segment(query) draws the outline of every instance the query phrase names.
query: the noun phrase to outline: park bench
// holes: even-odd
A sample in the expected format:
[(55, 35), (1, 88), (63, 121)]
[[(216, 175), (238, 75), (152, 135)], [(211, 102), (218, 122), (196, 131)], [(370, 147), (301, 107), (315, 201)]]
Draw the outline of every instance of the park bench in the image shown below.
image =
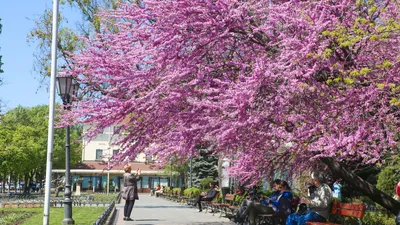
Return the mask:
[(345, 217), (353, 217), (358, 219), (361, 220), (365, 214), (366, 206), (365, 204), (353, 204), (347, 203), (333, 202), (331, 211), (331, 215), (337, 215), (341, 217), (342, 221), (341, 223), (325, 222), (307, 222), (307, 225), (337, 225), (344, 224), (344, 221), (343, 223)]
[(220, 217), (222, 217), (225, 213), (225, 217), (226, 216), (230, 215), (233, 216), (235, 210), (239, 208), (238, 206), (235, 206), (235, 194), (226, 194), (224, 199), (225, 201), (225, 203), (213, 203), (214, 208), (213, 213), (220, 212)]
[(173, 200), (173, 190), (171, 189), (169, 190), (168, 190), (164, 196), (169, 200)]
[(156, 197), (163, 197), (164, 198), (166, 194), (166, 190), (164, 189), (163, 188), (162, 192), (158, 193), (155, 193)]
[(214, 200), (214, 199), (218, 199), (219, 197), (219, 192), (217, 191), (215, 196), (214, 196), (213, 200), (209, 201), (201, 201), (200, 204), (202, 204), (202, 208), (205, 209), (205, 213), (209, 212), (208, 211), (208, 209), (213, 210), (213, 206), (212, 204)]
[(286, 220), (286, 219), (290, 213), (296, 212), (296, 210), (300, 200), (299, 197), (295, 196), (291, 199), (281, 199), (279, 205), (278, 213), (270, 214), (259, 214), (257, 218), (257, 224), (268, 225), (272, 225), (270, 224), (276, 225), (281, 224), (285, 224)]
[(187, 193), (189, 194), (186, 196), (182, 194), (179, 198), (180, 200), (180, 204), (184, 205), (185, 203), (189, 204), (189, 199), (193, 198), (193, 192), (191, 191)]
[(176, 197), (175, 201), (178, 203), (182, 202), (181, 201), (181, 197), (185, 195), (183, 195), (183, 191), (184, 190), (180, 189), (176, 191), (176, 194), (175, 199)]
[(171, 194), (171, 200), (175, 202), (179, 202), (179, 197), (181, 194), (180, 195), (181, 190), (173, 190)]

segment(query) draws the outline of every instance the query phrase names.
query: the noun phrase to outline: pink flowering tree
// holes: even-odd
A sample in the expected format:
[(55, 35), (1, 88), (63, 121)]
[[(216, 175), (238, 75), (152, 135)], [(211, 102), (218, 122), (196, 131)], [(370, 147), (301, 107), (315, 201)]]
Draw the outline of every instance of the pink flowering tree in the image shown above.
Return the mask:
[(343, 167), (347, 161), (363, 164), (380, 163), (385, 155), (398, 153), (398, 111), (400, 84), (400, 5), (395, 1), (332, 0), (327, 1), (205, 0), (149, 0), (120, 5), (117, 10), (102, 14), (102, 32), (86, 40), (87, 48), (73, 56), (73, 66), (62, 73), (74, 76), (83, 85), (81, 101), (76, 102), (73, 110), (65, 113), (61, 124), (88, 123), (94, 125), (87, 135), (94, 137), (101, 129), (114, 124), (122, 124), (121, 131), (127, 135), (116, 142), (125, 150), (117, 159), (133, 158), (140, 152), (156, 155), (164, 163), (172, 158), (182, 162), (198, 154), (196, 146), (208, 146), (213, 153), (232, 158), (236, 164), (230, 170), (244, 180), (256, 181), (275, 169), (284, 168), (294, 174), (299, 174), (317, 160), (375, 201), (397, 214), (400, 204)]

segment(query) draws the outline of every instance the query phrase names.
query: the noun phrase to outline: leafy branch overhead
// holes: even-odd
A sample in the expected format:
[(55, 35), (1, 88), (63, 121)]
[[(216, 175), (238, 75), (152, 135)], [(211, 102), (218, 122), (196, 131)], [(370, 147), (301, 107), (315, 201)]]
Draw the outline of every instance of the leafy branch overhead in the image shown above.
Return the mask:
[(130, 158), (143, 151), (165, 162), (172, 157), (186, 160), (199, 155), (196, 146), (212, 146), (209, 153), (232, 159), (231, 174), (245, 181), (255, 182), (279, 168), (284, 168), (292, 174), (298, 174), (308, 169), (318, 160), (358, 187), (354, 181), (364, 185), (370, 197), (394, 212), (400, 211), (399, 203), (379, 192), (341, 166), (353, 162), (378, 165), (387, 154), (398, 154), (398, 112), (400, 77), (400, 6), (396, 0), (379, 1), (370, 0), (296, 1), (236, 0), (190, 1), (145, 0), (117, 4), (117, 9), (99, 12), (100, 31), (82, 40), (84, 48), (72, 55), (70, 66), (62, 73), (74, 76), (83, 84), (83, 93), (91, 93), (75, 103), (73, 111), (64, 113), (61, 124), (90, 123), (94, 125), (88, 134), (93, 137), (104, 128), (113, 124), (122, 124), (121, 130), (127, 134), (117, 143), (125, 150), (119, 159)]
[[(2, 64), (3, 65), (2, 61), (2, 57), (0, 54), (0, 73), (1, 73), (5, 72), (1, 69)], [(2, 31), (1, 17), (0, 20), (0, 35)], [(0, 85), (2, 82), (2, 78), (0, 78)]]
[[(58, 50), (58, 55), (57, 55), (59, 68), (64, 67), (69, 67), (71, 63), (70, 54), (77, 52), (84, 48), (84, 42), (82, 42), (81, 38), (93, 36), (97, 33), (100, 33), (100, 17), (96, 14), (108, 9), (115, 9), (117, 5), (127, 1), (125, 0), (98, 0), (94, 1), (88, 0), (68, 0), (60, 2), (61, 6), (59, 12), (59, 16), (58, 27), (59, 25), (57, 46)], [(30, 32), (27, 37), (28, 42), (38, 45), (34, 54), (34, 70), (40, 74), (39, 80), (43, 81), (50, 76), (51, 56), (52, 19), (52, 9), (46, 9), (42, 14), (34, 18), (35, 26)], [(76, 11), (81, 14), (82, 19), (73, 25), (63, 13), (66, 7), (71, 7)]]

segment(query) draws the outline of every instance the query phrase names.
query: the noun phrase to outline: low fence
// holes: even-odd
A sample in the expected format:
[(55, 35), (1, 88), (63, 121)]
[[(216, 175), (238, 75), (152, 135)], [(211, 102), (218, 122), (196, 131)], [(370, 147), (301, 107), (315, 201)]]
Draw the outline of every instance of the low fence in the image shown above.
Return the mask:
[(17, 193), (13, 194), (4, 193), (0, 194), (0, 201), (4, 199), (34, 199), (39, 198), (44, 196), (42, 195), (40, 195), (28, 193)]
[(116, 202), (119, 202), (121, 198), (121, 193), (119, 193), (116, 199), (117, 200), (112, 200), (108, 207), (106, 209), (98, 218), (93, 224), (94, 225), (101, 225), (108, 224), (107, 221), (108, 221), (113, 217), (114, 217), (115, 210), (115, 206)]
[[(20, 196), (12, 197), (4, 197), (0, 198), (0, 208), (39, 208), (44, 207), (44, 196), (24, 196)], [(73, 206), (82, 207), (104, 207), (110, 204), (109, 200), (96, 199), (93, 195), (88, 195), (84, 196), (71, 196)], [(64, 198), (62, 197), (50, 198), (50, 207), (64, 207)]]

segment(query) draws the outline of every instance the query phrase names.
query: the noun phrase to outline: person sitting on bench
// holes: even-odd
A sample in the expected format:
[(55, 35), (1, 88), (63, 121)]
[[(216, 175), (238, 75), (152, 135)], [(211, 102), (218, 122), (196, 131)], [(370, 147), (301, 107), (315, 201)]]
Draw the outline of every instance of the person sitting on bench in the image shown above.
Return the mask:
[(203, 192), (199, 195), (197, 197), (195, 201), (194, 205), (198, 204), (199, 212), (203, 212), (202, 211), (201, 201), (212, 201), (216, 195), (217, 193), (216, 188), (215, 190), (215, 185), (214, 183), (210, 183), (210, 189), (207, 193)]
[(164, 192), (164, 186), (161, 186), (159, 190), (157, 190), (154, 192), (156, 197), (160, 197), (158, 196)]
[(151, 189), (150, 196), (151, 196), (155, 195), (156, 191), (162, 190), (161, 189), (161, 188), (160, 184), (156, 184), (158, 185), (153, 189)]
[[(273, 201), (277, 201), (278, 197), (281, 195), (280, 186), (282, 181), (279, 179), (275, 179), (272, 184), (273, 190), (274, 190), (270, 196), (260, 201), (260, 203), (265, 205), (269, 205), (269, 200)], [(234, 222), (239, 223), (243, 222), (244, 216), (242, 218), (242, 215), (246, 215), (244, 212), (252, 201), (249, 199), (245, 198), (242, 202), (241, 206), (240, 207), (232, 217), (234, 218)]]
[[(248, 214), (249, 218), (250, 225), (256, 225), (255, 220), (258, 214), (278, 214), (288, 216), (292, 211), (292, 205), (291, 201), (293, 197), (293, 195), (290, 190), (289, 184), (285, 181), (281, 181), (279, 188), (281, 192), (277, 199), (268, 199), (267, 201), (263, 201), (259, 203), (250, 202), (247, 208), (240, 217), (243, 217)], [(281, 210), (282, 212), (278, 211)]]
[(329, 215), (329, 208), (332, 202), (332, 190), (325, 182), (324, 176), (320, 173), (315, 172), (311, 174), (312, 181), (316, 188), (315, 192), (311, 194), (310, 199), (302, 199), (301, 202), (309, 205), (310, 211), (304, 214), (294, 213), (289, 216), (286, 221), (286, 225), (306, 225), (307, 222), (326, 222)]

